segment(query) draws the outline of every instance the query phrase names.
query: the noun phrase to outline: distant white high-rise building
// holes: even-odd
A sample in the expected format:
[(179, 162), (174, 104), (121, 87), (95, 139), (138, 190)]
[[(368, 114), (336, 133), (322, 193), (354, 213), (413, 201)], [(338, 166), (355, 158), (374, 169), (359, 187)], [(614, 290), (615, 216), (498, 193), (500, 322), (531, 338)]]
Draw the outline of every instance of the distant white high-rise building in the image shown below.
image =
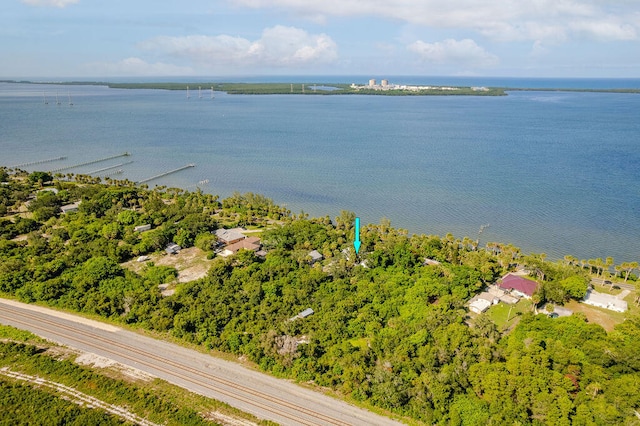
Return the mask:
[(381, 86), (383, 87), (387, 87), (389, 83), (387, 79), (383, 79), (382, 81), (381, 79)]
[(371, 87), (376, 85), (376, 80), (374, 79), (370, 79), (369, 82), (369, 86), (371, 86)]

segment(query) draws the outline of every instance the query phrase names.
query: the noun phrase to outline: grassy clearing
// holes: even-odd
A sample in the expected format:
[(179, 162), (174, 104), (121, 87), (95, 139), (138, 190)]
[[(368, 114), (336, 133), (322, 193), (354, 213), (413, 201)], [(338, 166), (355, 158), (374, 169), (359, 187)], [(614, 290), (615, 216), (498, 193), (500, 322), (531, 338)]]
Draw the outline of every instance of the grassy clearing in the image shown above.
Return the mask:
[(518, 323), (520, 317), (523, 313), (532, 311), (532, 301), (525, 299), (521, 299), (516, 305), (508, 305), (504, 303), (500, 303), (489, 308), (489, 309), (486, 313), (489, 317), (497, 326), (499, 330), (504, 331), (514, 326)]

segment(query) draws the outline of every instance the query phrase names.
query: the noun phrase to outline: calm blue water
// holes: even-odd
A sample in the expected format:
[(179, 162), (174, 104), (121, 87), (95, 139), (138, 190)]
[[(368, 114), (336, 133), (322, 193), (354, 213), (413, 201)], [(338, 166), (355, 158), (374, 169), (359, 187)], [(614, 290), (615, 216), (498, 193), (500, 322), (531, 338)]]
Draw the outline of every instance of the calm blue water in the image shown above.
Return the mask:
[[(513, 92), (508, 97), (409, 97), (341, 96), (244, 96), (216, 93), (214, 101), (204, 89), (201, 100), (192, 86), (190, 101), (183, 92), (147, 90), (117, 90), (104, 87), (0, 84), (0, 164), (11, 166), (36, 160), (65, 156), (69, 159), (26, 168), (51, 170), (129, 151), (133, 156), (68, 170), (75, 173), (86, 173), (127, 161), (135, 162), (121, 167), (125, 173), (113, 176), (137, 181), (194, 162), (196, 167), (148, 183), (195, 189), (199, 181), (209, 179), (209, 184), (199, 185), (204, 191), (227, 196), (234, 191), (262, 193), (295, 212), (334, 217), (343, 209), (355, 211), (365, 223), (389, 218), (394, 226), (418, 233), (477, 237), (481, 225), (489, 224), (480, 240), (511, 243), (527, 252), (545, 252), (551, 259), (570, 254), (583, 259), (612, 256), (617, 263), (640, 259), (640, 95), (556, 92)], [(433, 84), (538, 87), (640, 87), (640, 80), (527, 80), (507, 81), (450, 79)], [(390, 83), (424, 83), (420, 81), (390, 78)], [(351, 77), (340, 82), (365, 83)], [(43, 90), (50, 104), (43, 105)], [(62, 104), (56, 107), (56, 92)], [(332, 82), (327, 77), (316, 82)]]

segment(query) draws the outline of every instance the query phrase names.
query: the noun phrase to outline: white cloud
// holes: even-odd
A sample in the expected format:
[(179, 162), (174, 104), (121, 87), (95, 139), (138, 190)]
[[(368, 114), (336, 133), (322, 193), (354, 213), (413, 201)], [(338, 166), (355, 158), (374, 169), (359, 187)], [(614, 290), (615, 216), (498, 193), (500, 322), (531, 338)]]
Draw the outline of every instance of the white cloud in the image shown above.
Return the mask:
[(453, 65), (471, 67), (488, 67), (496, 65), (499, 61), (498, 57), (488, 52), (474, 41), (470, 39), (457, 40), (451, 39), (447, 39), (441, 42), (429, 43), (419, 40), (407, 46), (407, 49), (417, 54), (423, 60), (435, 64)]
[(636, 29), (631, 25), (623, 23), (615, 19), (608, 20), (592, 20), (588, 21), (584, 20), (576, 21), (571, 23), (570, 27), (574, 32), (588, 36), (597, 40), (607, 41), (614, 40), (636, 40), (638, 35)]
[(295, 67), (334, 62), (338, 57), (336, 44), (330, 37), (325, 34), (312, 35), (301, 29), (281, 26), (264, 29), (260, 39), (253, 41), (243, 38), (226, 35), (212, 36), (197, 35), (178, 37), (160, 36), (138, 44), (141, 48), (180, 58), (210, 67), (238, 66)]
[(63, 8), (69, 5), (78, 3), (80, 0), (22, 0), (22, 2), (28, 5), (35, 6), (45, 6)]
[(473, 30), (488, 37), (501, 41), (524, 40), (541, 40), (551, 42), (565, 42), (570, 35), (579, 38), (585, 36), (611, 40), (626, 40), (637, 37), (640, 26), (636, 11), (635, 1), (587, 0), (534, 0), (528, 1), (516, 0), (486, 1), (458, 0), (369, 0), (365, 2), (358, 0), (228, 0), (238, 5), (255, 8), (279, 8), (286, 12), (293, 12), (320, 22), (331, 16), (372, 16), (401, 21), (422, 26)]
[(131, 57), (118, 62), (94, 62), (85, 65), (85, 69), (89, 72), (95, 75), (106, 76), (180, 76), (193, 74), (193, 70), (188, 67), (183, 67), (160, 62), (154, 63), (149, 63), (139, 58)]
[(533, 58), (539, 58), (543, 57), (548, 54), (549, 50), (539, 41), (535, 41), (533, 45), (531, 50), (530, 55)]

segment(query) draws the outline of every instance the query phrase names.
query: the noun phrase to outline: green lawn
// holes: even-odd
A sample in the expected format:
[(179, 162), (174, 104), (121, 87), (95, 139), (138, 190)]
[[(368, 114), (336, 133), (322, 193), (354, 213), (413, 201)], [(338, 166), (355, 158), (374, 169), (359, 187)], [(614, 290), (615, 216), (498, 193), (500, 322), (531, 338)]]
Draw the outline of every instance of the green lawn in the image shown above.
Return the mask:
[(516, 324), (521, 314), (532, 311), (532, 301), (525, 299), (521, 299), (516, 305), (508, 305), (502, 302), (489, 308), (489, 309), (485, 314), (497, 325), (500, 330), (504, 330)]

